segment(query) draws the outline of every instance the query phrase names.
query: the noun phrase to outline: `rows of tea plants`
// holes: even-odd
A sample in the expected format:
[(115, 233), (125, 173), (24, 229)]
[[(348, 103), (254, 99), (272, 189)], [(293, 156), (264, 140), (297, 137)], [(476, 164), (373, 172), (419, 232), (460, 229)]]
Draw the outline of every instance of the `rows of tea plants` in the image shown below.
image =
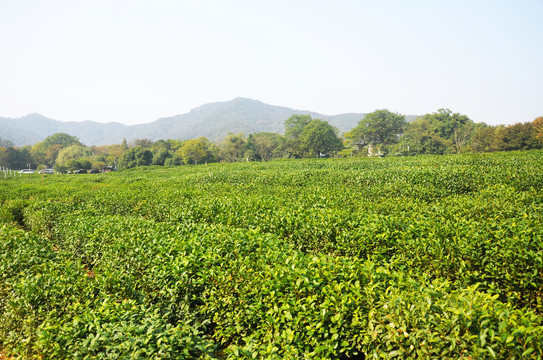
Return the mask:
[(170, 168), (142, 168), (110, 174), (8, 178), (0, 182), (0, 352), (24, 358), (328, 358), (351, 359), (374, 358), (543, 358), (543, 230), (541, 224), (543, 200), (543, 151), (516, 153), (407, 158), (277, 161), (269, 163), (219, 164)]

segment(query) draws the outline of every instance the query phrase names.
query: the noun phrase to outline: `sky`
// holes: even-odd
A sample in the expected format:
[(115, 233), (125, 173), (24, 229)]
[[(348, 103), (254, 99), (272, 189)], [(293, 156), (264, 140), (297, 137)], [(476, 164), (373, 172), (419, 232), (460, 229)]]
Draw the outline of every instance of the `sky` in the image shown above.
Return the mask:
[(120, 122), (126, 124), (148, 123), (161, 118), (185, 113), (203, 104), (243, 97), (259, 100), (265, 103), (332, 115), (351, 112), (364, 113), (385, 109), (407, 115), (422, 115), (443, 108), (469, 116), (473, 121), (496, 125), (531, 121), (543, 113), (543, 0), (369, 0), (228, 0), (158, 0), (154, 1), (122, 0), (0, 0), (0, 117), (20, 117), (34, 112), (60, 121)]

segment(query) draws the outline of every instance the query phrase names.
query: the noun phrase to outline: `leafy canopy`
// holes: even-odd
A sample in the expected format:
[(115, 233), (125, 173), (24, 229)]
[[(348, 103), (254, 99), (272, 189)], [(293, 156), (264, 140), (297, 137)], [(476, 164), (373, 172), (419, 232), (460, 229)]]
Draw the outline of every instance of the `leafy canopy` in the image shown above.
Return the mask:
[(305, 126), (300, 135), (300, 143), (305, 152), (318, 157), (322, 154), (329, 154), (329, 153), (341, 150), (342, 146), (342, 142), (338, 135), (338, 130), (327, 122), (319, 119), (312, 120)]
[(405, 116), (397, 113), (393, 113), (385, 109), (383, 110), (377, 110), (368, 114), (359, 122), (357, 126), (346, 134), (347, 139), (348, 138), (355, 144), (364, 146), (369, 144), (373, 145), (380, 144), (390, 145), (398, 142), (399, 135), (403, 133), (406, 124)]

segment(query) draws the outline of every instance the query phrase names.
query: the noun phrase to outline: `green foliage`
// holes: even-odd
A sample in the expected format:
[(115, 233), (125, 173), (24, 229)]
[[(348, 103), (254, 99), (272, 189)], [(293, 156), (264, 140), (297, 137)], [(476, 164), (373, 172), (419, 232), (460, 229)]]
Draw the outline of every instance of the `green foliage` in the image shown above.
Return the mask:
[(341, 140), (338, 136), (338, 130), (325, 121), (318, 119), (313, 119), (308, 115), (294, 115), (285, 121), (285, 132), (284, 153), (289, 157), (318, 157), (322, 154), (327, 154), (341, 150), (342, 146)]
[(285, 147), (284, 151), (288, 154), (288, 157), (294, 157), (299, 158), (304, 157), (303, 149), (300, 143), (300, 137), (306, 125), (311, 121), (311, 117), (308, 115), (293, 115), (287, 119), (284, 124), (285, 130), (284, 137), (285, 135)]
[(349, 131), (346, 136), (352, 143), (360, 148), (367, 145), (375, 145), (382, 144), (386, 146), (394, 144), (398, 142), (399, 137), (403, 132), (406, 124), (405, 116), (385, 110), (377, 110), (368, 114), (359, 122), (357, 126)]
[[(407, 128), (398, 148), (396, 152), (403, 155), (426, 154), (442, 154), (454, 152), (460, 153), (465, 151), (468, 147), (471, 138), (477, 129), (482, 126), (477, 126), (465, 115), (454, 113), (448, 109), (439, 109), (437, 112), (425, 115), (408, 124)], [(480, 137), (477, 147), (481, 149), (488, 146), (487, 141), (480, 142), (484, 138)]]
[(440, 109), (436, 112), (431, 114), (426, 114), (421, 118), (432, 124), (435, 129), (440, 137), (448, 140), (453, 141), (455, 132), (472, 122), (466, 115), (462, 115), (458, 113), (454, 113), (448, 109)]
[(216, 161), (218, 150), (216, 146), (207, 139), (203, 137), (199, 137), (201, 138), (195, 139), (187, 140), (179, 149), (177, 153), (183, 160), (184, 164), (192, 164), (197, 165), (203, 162), (212, 162)]
[(440, 135), (439, 129), (434, 122), (430, 119), (422, 117), (415, 120), (414, 122), (410, 123), (401, 141), (401, 153), (406, 155), (431, 154), (441, 155), (449, 152), (453, 144), (451, 140), (444, 138)]
[(543, 357), (543, 251), (541, 217), (543, 206), (543, 151), (521, 152), (410, 157), (286, 160), (263, 163), (210, 164), (206, 166), (170, 168), (150, 167), (93, 176), (34, 176), (0, 179), (0, 348), (8, 355), (23, 358), (304, 358), (321, 359), (378, 358), (494, 358), (537, 359)]
[(532, 123), (518, 123), (517, 124), (505, 127), (502, 131), (497, 134), (496, 142), (499, 149), (507, 151), (516, 150), (527, 150), (540, 148), (542, 145), (537, 136), (537, 132)]
[[(71, 170), (76, 170), (79, 168), (83, 168), (82, 161), (91, 161), (87, 159), (92, 155), (90, 149), (80, 145), (70, 145), (70, 146), (63, 148), (59, 150), (58, 155), (56, 159), (56, 164), (59, 166), (64, 166)], [(87, 164), (90, 170), (91, 165)]]
[(73, 145), (83, 146), (77, 137), (70, 135), (66, 133), (56, 133), (45, 138), (41, 144), (42, 147), (47, 148), (54, 145), (62, 145), (62, 147), (65, 147)]
[(281, 150), (284, 145), (285, 141), (284, 137), (275, 133), (265, 132), (253, 133), (247, 138), (245, 159), (246, 157), (250, 160), (268, 161), (274, 158), (279, 158), (283, 156)]
[[(85, 146), (80, 143), (79, 139), (66, 133), (56, 133), (47, 137), (43, 141), (32, 146), (31, 153), (34, 162), (37, 162), (54, 166), (59, 153), (61, 149), (71, 146), (76, 146), (82, 148)], [(61, 163), (66, 161), (66, 159), (61, 159)]]
[(496, 138), (496, 134), (503, 130), (503, 126), (499, 127), (493, 126), (480, 126), (473, 134), (471, 140), (471, 149), (476, 152), (490, 152), (498, 150), (498, 146)]
[(539, 141), (540, 145), (543, 145), (543, 116), (541, 116), (537, 118), (532, 122), (532, 125), (536, 133), (536, 139)]
[(140, 146), (144, 148), (151, 148), (149, 147), (153, 146), (153, 141), (149, 139), (135, 139), (131, 144), (132, 147), (136, 147)]
[(102, 171), (106, 165), (107, 164), (103, 161), (96, 161), (92, 163), (92, 169), (96, 169), (97, 170)]
[(341, 150), (342, 146), (341, 140), (338, 136), (338, 130), (336, 129), (325, 121), (317, 119), (313, 119), (305, 126), (300, 136), (300, 145), (306, 154), (310, 154), (316, 157), (320, 157), (321, 154), (326, 155)]
[(30, 151), (30, 147), (24, 147), (20, 149), (15, 147), (8, 147), (6, 148), (0, 148), (0, 166), (11, 169), (19, 169), (28, 168), (28, 164), (32, 162)]
[(225, 139), (220, 146), (220, 158), (225, 161), (230, 162), (235, 162), (242, 161), (246, 150), (246, 140), (244, 134), (237, 134), (229, 133)]
[(153, 159), (153, 155), (151, 151), (141, 146), (137, 146), (128, 149), (120, 158), (118, 163), (118, 167), (122, 169), (127, 169), (139, 166), (151, 165)]
[(172, 156), (168, 149), (164, 147), (160, 147), (154, 152), (152, 160), (152, 164), (154, 165), (158, 165), (162, 166), (165, 165), (166, 160), (172, 157)]

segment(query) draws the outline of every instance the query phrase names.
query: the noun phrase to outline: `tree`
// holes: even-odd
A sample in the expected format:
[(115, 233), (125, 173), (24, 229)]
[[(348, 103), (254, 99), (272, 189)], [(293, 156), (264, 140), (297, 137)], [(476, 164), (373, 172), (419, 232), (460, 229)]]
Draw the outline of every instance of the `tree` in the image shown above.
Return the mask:
[(187, 140), (182, 147), (178, 150), (177, 154), (182, 157), (185, 164), (193, 164), (198, 165), (199, 163), (216, 161), (216, 156), (218, 151), (215, 145), (208, 140), (206, 137), (202, 137), (195, 139)]
[(125, 143), (123, 147), (123, 144), (117, 144), (105, 146), (105, 148), (99, 146), (100, 150), (100, 154), (101, 153), (103, 152), (106, 156), (105, 161), (108, 165), (118, 165), (118, 162), (121, 157), (128, 148)]
[(174, 155), (166, 159), (164, 163), (165, 166), (176, 166), (183, 165), (183, 160), (179, 155), (175, 154)]
[(454, 142), (454, 135), (457, 130), (469, 123), (473, 123), (466, 115), (462, 115), (458, 113), (452, 113), (452, 111), (448, 109), (440, 109), (436, 112), (431, 114), (425, 114), (422, 118), (427, 121), (431, 123), (433, 128), (437, 131), (437, 135), (444, 139), (451, 140), (449, 141)]
[(170, 144), (168, 141), (160, 139), (152, 144), (151, 149), (152, 152), (154, 152), (159, 149), (164, 149), (169, 150), (171, 149)]
[(168, 158), (172, 157), (173, 154), (170, 150), (170, 143), (166, 141), (161, 139), (154, 143), (153, 144), (150, 149), (153, 154), (152, 165), (158, 165), (163, 166)]
[(436, 112), (431, 114), (426, 114), (412, 122), (407, 124), (404, 134), (398, 147), (399, 153), (407, 155), (410, 154), (441, 154), (453, 152), (461, 152), (465, 150), (475, 130), (475, 125), (466, 115), (462, 115), (458, 113), (453, 113), (448, 109), (440, 109)]
[(123, 139), (120, 145), (121, 151), (123, 152), (127, 150), (128, 150), (128, 146), (127, 143), (126, 138), (123, 138)]
[(134, 167), (151, 165), (153, 157), (152, 151), (141, 146), (136, 146), (129, 149), (123, 153), (118, 162), (118, 167), (122, 169), (132, 168)]
[[(250, 134), (252, 146), (247, 149), (253, 151), (255, 159), (263, 161), (268, 161), (273, 158), (280, 156), (280, 149), (286, 140), (279, 134), (268, 132), (259, 132), (259, 133)], [(250, 143), (249, 138), (247, 143)]]
[[(58, 155), (56, 159), (55, 167), (61, 165), (59, 166), (64, 166), (68, 168), (68, 170), (76, 170), (83, 167), (80, 164), (78, 169), (73, 169), (76, 160), (79, 164), (83, 159), (92, 157), (92, 152), (87, 148), (83, 146), (74, 144), (63, 148), (59, 150)], [(75, 160), (70, 162), (70, 166), (66, 163), (70, 160)]]
[(235, 162), (243, 160), (243, 157), (245, 153), (245, 149), (246, 141), (245, 136), (241, 133), (238, 134), (228, 133), (228, 136), (224, 140), (220, 146), (220, 159), (230, 162)]
[(397, 113), (393, 113), (388, 110), (377, 110), (368, 114), (359, 122), (357, 126), (345, 134), (345, 137), (350, 140), (352, 144), (360, 149), (367, 145), (375, 146), (376, 145), (383, 145), (386, 152), (387, 147), (397, 143), (406, 126), (405, 116)]
[[(131, 147), (135, 147), (140, 146), (145, 148), (149, 148), (153, 145), (153, 141), (149, 139), (136, 139), (131, 143)], [(125, 139), (124, 140), (125, 142)]]
[(0, 167), (4, 167), (8, 168), (8, 164), (7, 151), (5, 147), (0, 146)]
[(160, 147), (154, 151), (152, 161), (152, 165), (158, 165), (163, 166), (168, 158), (172, 157), (172, 155), (168, 150), (168, 149), (164, 147)]
[(285, 138), (299, 138), (305, 126), (312, 120), (310, 115), (293, 115), (287, 119), (284, 124), (285, 128)]
[(169, 149), (170, 150), (174, 153), (180, 148), (183, 146), (186, 141), (187, 140), (169, 139), (166, 142), (168, 143)]
[(26, 146), (20, 149), (16, 147), (0, 148), (0, 166), (10, 169), (19, 169), (28, 168), (28, 164), (33, 163), (30, 154), (30, 147)]
[(488, 152), (497, 151), (496, 134), (500, 132), (503, 128), (503, 126), (489, 126), (483, 124), (476, 129), (473, 134), (471, 138), (471, 150), (477, 152)]
[(327, 122), (319, 119), (313, 119), (303, 129), (299, 137), (301, 148), (304, 149), (304, 153), (308, 153), (318, 157), (322, 154), (329, 154), (329, 153), (341, 150), (342, 146), (342, 142), (338, 135), (338, 130)]
[(543, 144), (543, 116), (535, 119), (534, 120), (532, 123), (533, 128), (534, 128), (536, 133), (536, 137), (541, 144)]
[(42, 145), (46, 148), (53, 145), (61, 145), (64, 147), (71, 146), (69, 145), (74, 145), (83, 146), (83, 145), (79, 140), (77, 137), (69, 135), (70, 134), (64, 133), (56, 133), (47, 137), (43, 140)]
[(92, 163), (90, 159), (86, 158), (79, 159), (80, 169), (84, 170), (88, 170), (92, 169)]
[(50, 166), (54, 166), (56, 162), (56, 159), (59, 153), (60, 149), (74, 145), (84, 147), (77, 137), (64, 133), (56, 133), (47, 137), (43, 141), (32, 146), (31, 153), (33, 162), (38, 163), (47, 164)]
[(455, 148), (458, 154), (465, 151), (469, 142), (469, 141), (474, 134), (477, 127), (474, 123), (470, 121), (462, 125), (455, 128), (453, 138)]
[(79, 161), (76, 159), (71, 158), (61, 164), (57, 164), (56, 168), (57, 172), (62, 172), (65, 170), (63, 169), (70, 171), (75, 171), (81, 169), (81, 165)]
[(409, 123), (398, 147), (399, 149), (399, 153), (404, 155), (427, 154), (444, 154), (452, 145), (452, 141), (442, 138), (439, 134), (439, 130), (431, 119), (425, 117), (421, 117), (410, 123)]
[(92, 169), (94, 169), (102, 171), (106, 165), (106, 163), (102, 161), (96, 161), (92, 163)]
[(293, 115), (284, 122), (285, 129), (285, 138), (284, 149), (286, 154), (290, 157), (295, 157), (297, 158), (304, 157), (304, 153), (300, 143), (300, 137), (306, 125), (311, 121), (311, 117), (308, 115)]
[(52, 167), (54, 166), (59, 153), (63, 146), (62, 144), (57, 144), (49, 146), (46, 150), (45, 155), (45, 162), (51, 166)]
[(527, 150), (540, 148), (542, 144), (537, 137), (537, 132), (532, 123), (528, 122), (526, 123), (519, 123), (505, 127), (505, 129), (498, 134), (496, 140), (498, 149), (507, 151), (516, 150)]

